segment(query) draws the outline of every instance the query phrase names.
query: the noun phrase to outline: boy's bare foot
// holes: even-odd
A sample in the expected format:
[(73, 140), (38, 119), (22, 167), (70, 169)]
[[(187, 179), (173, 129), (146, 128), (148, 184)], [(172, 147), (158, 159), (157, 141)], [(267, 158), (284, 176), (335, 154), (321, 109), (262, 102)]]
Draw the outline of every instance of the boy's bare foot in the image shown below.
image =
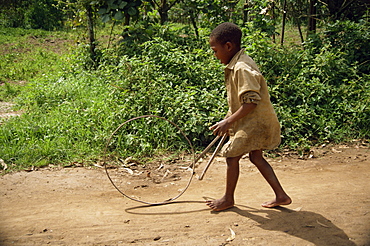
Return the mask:
[(277, 198), (271, 201), (263, 203), (263, 204), (260, 205), (263, 207), (268, 208), (272, 208), (283, 205), (288, 205), (292, 203), (292, 201), (290, 197), (287, 197), (283, 198)]
[(230, 201), (223, 197), (224, 198), (218, 199), (217, 199), (210, 201), (206, 201), (206, 204), (214, 211), (220, 211), (225, 210), (234, 206), (234, 202), (235, 201), (231, 200)]

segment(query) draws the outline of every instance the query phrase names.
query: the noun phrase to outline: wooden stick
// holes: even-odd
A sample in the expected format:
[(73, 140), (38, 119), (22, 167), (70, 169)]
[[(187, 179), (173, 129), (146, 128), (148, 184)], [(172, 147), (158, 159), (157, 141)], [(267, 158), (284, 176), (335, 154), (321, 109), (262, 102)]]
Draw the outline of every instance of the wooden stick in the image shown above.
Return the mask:
[(217, 136), (204, 150), (195, 160), (194, 164), (198, 162), (209, 150), (217, 141), (220, 137), (221, 136)]
[[(221, 148), (227, 136), (226, 134), (225, 134), (220, 141), (212, 156), (211, 157), (202, 173), (199, 177), (199, 180), (202, 180), (205, 174), (213, 160), (216, 155)], [(218, 141), (219, 136), (214, 139), (217, 139)]]

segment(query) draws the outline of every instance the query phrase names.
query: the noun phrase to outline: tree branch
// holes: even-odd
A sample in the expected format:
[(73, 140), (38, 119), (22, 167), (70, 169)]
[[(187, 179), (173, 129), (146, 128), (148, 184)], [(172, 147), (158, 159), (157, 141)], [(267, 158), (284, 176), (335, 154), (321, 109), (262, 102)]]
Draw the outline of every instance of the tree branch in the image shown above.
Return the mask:
[(321, 0), (319, 0), (317, 1), (323, 4), (323, 5), (327, 6), (329, 5), (325, 2)]
[(343, 5), (342, 3), (341, 9), (345, 10), (346, 9), (356, 1), (357, 0), (350, 0), (346, 5), (347, 0), (344, 0)]
[(176, 0), (171, 4), (169, 5), (168, 10), (170, 9), (176, 4), (182, 1), (183, 0)]
[(159, 8), (159, 4), (154, 0), (150, 1), (151, 6), (154, 8), (156, 7)]
[(342, 5), (338, 10), (338, 16), (339, 16), (354, 3), (356, 0), (351, 0), (348, 2), (345, 0), (344, 1), (342, 4)]

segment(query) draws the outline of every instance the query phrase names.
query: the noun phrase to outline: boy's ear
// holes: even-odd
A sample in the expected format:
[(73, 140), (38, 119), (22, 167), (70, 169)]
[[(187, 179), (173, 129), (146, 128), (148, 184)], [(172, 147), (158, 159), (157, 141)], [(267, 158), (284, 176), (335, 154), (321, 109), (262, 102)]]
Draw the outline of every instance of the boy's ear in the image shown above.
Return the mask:
[(228, 51), (232, 51), (234, 47), (234, 44), (230, 42), (226, 42), (225, 45), (225, 46)]

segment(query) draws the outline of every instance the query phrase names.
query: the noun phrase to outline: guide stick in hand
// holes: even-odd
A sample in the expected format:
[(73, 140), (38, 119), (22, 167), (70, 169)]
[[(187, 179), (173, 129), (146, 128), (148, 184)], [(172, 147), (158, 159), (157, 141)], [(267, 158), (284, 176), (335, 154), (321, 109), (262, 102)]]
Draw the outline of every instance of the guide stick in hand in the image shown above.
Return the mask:
[[(221, 139), (218, 145), (210, 159), (207, 164), (201, 175), (199, 176), (199, 180), (202, 180), (206, 172), (213, 160), (216, 155), (219, 151), (223, 144), (227, 136), (226, 133)], [(214, 143), (215, 142), (219, 139), (219, 136), (217, 136), (212, 142), (210, 145), (212, 146)], [(205, 149), (206, 151), (208, 147), (211, 147), (209, 146)], [(205, 152), (204, 150), (202, 153)]]

